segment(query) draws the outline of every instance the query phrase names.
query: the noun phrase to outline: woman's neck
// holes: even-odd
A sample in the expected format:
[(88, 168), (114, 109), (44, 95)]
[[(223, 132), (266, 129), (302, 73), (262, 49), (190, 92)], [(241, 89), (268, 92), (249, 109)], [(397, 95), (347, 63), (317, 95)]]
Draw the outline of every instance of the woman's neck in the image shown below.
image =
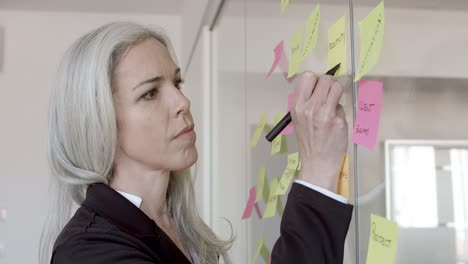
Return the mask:
[(140, 208), (144, 213), (157, 222), (161, 222), (166, 225), (169, 214), (166, 198), (170, 175), (170, 171), (145, 171), (140, 168), (136, 168), (136, 166), (119, 166), (114, 169), (114, 173), (109, 184), (110, 187), (116, 190), (125, 192), (140, 197), (142, 201)]

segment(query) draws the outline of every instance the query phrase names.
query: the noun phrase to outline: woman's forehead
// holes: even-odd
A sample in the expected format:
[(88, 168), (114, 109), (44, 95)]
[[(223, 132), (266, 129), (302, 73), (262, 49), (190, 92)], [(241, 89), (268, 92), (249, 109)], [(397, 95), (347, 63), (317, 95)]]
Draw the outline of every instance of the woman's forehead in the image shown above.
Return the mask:
[(151, 78), (156, 76), (160, 76), (166, 78), (171, 78), (178, 67), (175, 63), (170, 53), (168, 48), (159, 41), (153, 38), (150, 38), (129, 48), (128, 50), (120, 61), (116, 68), (116, 79), (120, 87), (128, 87), (145, 79)]

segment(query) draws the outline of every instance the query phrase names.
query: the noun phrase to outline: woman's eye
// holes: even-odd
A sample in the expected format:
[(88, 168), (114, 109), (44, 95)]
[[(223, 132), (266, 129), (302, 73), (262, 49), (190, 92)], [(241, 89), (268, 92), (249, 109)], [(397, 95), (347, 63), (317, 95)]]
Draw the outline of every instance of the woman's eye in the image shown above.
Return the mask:
[(157, 90), (155, 89), (151, 89), (151, 90), (144, 94), (142, 97), (144, 100), (151, 100), (155, 98), (157, 94)]
[(176, 80), (178, 81), (174, 81), (176, 82), (174, 83), (177, 89), (178, 87), (179, 91), (182, 87), (180, 86), (182, 85), (184, 81), (182, 80)]

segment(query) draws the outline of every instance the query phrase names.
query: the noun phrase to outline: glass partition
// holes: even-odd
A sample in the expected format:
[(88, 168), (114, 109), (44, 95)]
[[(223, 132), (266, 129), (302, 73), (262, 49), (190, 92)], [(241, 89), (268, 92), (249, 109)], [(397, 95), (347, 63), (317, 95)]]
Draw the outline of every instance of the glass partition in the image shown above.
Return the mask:
[[(353, 127), (357, 112), (359, 89), (357, 81), (347, 86), (341, 102), (345, 109), (349, 123), (350, 144), (348, 150), (350, 169), (350, 188), (349, 201), (355, 208), (345, 247), (344, 263), (366, 263), (371, 226), (370, 221), (371, 214), (379, 215), (397, 223), (399, 236), (396, 263), (468, 263), (467, 229), (468, 225), (468, 202), (466, 178), (468, 160), (466, 142), (468, 138), (468, 123), (465, 116), (468, 110), (467, 54), (464, 49), (468, 34), (468, 1), (385, 1), (384, 36), (379, 62), (361, 79), (382, 81), (383, 85), (382, 109), (375, 148), (371, 149), (352, 143)], [(315, 1), (292, 1), (282, 15), (281, 1), (254, 0), (225, 0), (218, 22), (212, 33), (212, 51), (213, 157), (213, 217), (215, 230), (225, 235), (229, 233), (229, 225), (220, 218), (228, 217), (238, 238), (233, 251), (234, 263), (250, 263), (255, 252), (257, 240), (263, 235), (267, 249), (271, 250), (278, 235), (281, 216), (278, 212), (274, 217), (262, 219), (254, 212), (248, 220), (240, 220), (251, 188), (258, 184), (257, 175), (264, 166), (268, 181), (281, 177), (287, 162), (287, 155), (297, 151), (294, 135), (286, 135), (287, 152), (271, 155), (271, 144), (264, 139), (264, 132), (255, 148), (248, 146), (261, 116), (266, 112), (269, 126), (273, 126), (276, 115), (287, 113), (287, 99), (294, 86), (285, 76), (289, 63), (280, 63), (267, 79), (267, 74), (275, 59), (275, 48), (283, 41), (285, 58), (291, 59), (292, 35), (300, 28), (305, 36), (307, 20), (319, 3)], [(309, 70), (322, 74), (328, 69), (327, 41), (329, 28), (341, 17), (345, 15), (346, 27), (347, 75), (354, 78), (360, 63), (361, 41), (360, 22), (381, 2), (377, 0), (334, 0), (320, 3), (320, 20), (317, 45), (314, 51), (301, 62), (298, 71)], [(259, 202), (260, 213), (264, 212), (265, 203)], [(286, 195), (281, 198), (283, 207), (286, 202)], [(265, 263), (260, 255), (256, 263)]]

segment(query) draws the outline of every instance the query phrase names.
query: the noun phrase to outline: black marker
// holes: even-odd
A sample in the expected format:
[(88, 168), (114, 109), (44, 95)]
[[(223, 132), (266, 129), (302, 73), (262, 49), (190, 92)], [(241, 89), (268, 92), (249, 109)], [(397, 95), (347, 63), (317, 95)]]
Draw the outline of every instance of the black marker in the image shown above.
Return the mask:
[[(288, 112), (272, 130), (266, 135), (266, 139), (270, 142), (272, 142), (290, 123), (292, 121), (290, 112)], [(340, 68), (341, 62), (327, 72), (326, 75), (334, 75), (339, 68)]]

